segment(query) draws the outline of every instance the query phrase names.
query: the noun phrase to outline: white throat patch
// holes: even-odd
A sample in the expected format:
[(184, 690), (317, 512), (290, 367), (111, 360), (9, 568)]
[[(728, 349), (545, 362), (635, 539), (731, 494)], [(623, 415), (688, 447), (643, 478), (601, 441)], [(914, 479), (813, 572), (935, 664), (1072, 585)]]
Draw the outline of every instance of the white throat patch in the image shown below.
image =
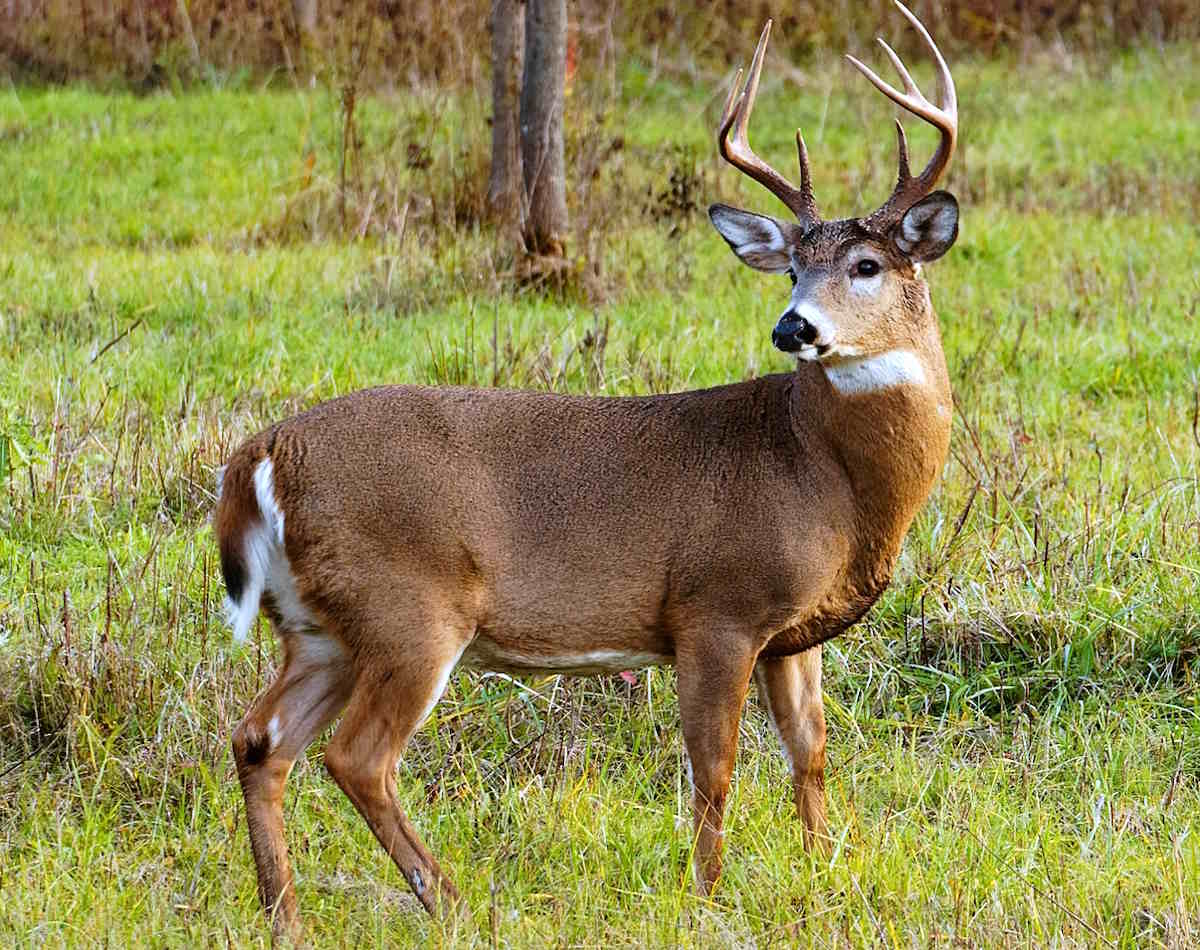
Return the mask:
[(894, 350), (870, 357), (849, 359), (832, 364), (823, 364), (826, 375), (833, 387), (844, 395), (864, 394), (884, 390), (903, 385), (925, 385), (926, 377), (922, 364), (914, 352), (906, 350)]

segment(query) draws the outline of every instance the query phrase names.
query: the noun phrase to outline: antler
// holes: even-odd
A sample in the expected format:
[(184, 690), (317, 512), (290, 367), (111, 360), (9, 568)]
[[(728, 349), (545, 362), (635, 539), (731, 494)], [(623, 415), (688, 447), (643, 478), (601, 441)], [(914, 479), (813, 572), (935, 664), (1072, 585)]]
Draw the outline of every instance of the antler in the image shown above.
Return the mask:
[(807, 152), (801, 132), (797, 129), (797, 146), (801, 177), (798, 190), (783, 176), (759, 158), (750, 147), (747, 135), (748, 122), (758, 90), (759, 80), (772, 23), (768, 20), (760, 37), (745, 86), (738, 95), (743, 70), (739, 69), (725, 104), (718, 134), (718, 145), (721, 156), (736, 168), (767, 188), (791, 210), (806, 229), (821, 222), (812, 192)]
[(854, 57), (847, 55), (847, 59), (885, 96), (939, 130), (941, 138), (938, 148), (920, 175), (913, 179), (909, 171), (907, 142), (903, 127), (897, 118), (899, 169), (897, 184), (891, 196), (882, 207), (862, 221), (871, 230), (885, 230), (902, 216), (909, 207), (930, 192), (949, 164), (956, 145), (958, 123), (956, 91), (950, 71), (938, 48), (919, 19), (900, 2), (895, 0), (896, 5), (919, 33), (932, 53), (937, 67), (940, 106), (935, 106), (921, 93), (899, 57), (881, 37), (878, 41), (903, 81), (905, 92), (901, 93), (883, 80), (867, 66)]

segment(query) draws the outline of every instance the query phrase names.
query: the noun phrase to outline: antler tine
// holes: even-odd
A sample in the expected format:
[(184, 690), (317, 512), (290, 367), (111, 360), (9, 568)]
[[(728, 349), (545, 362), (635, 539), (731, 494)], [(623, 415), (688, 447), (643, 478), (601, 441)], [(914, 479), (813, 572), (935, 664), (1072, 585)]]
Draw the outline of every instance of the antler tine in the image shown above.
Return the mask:
[(801, 168), (801, 188), (797, 189), (782, 175), (758, 157), (748, 143), (748, 124), (758, 90), (760, 77), (770, 33), (772, 21), (768, 20), (761, 34), (744, 86), (739, 92), (742, 70), (738, 71), (725, 105), (718, 133), (718, 147), (723, 158), (735, 167), (765, 187), (785, 204), (806, 228), (820, 221), (812, 194), (806, 149), (798, 131), (798, 152)]
[(749, 150), (748, 139), (748, 121), (756, 99), (766, 50), (773, 21), (768, 19), (761, 34), (754, 53), (738, 110), (738, 117), (735, 123), (734, 132), (735, 141)]
[(957, 118), (957, 103), (956, 92), (950, 70), (942, 54), (925, 27), (917, 17), (902, 3), (898, 0), (894, 0), (897, 7), (915, 28), (922, 37), (933, 56), (938, 69), (937, 80), (941, 100), (941, 109)]
[(902, 124), (898, 118), (895, 121), (897, 133), (899, 179), (906, 179), (910, 177), (907, 137)]
[(937, 128), (941, 134), (941, 140), (935, 153), (921, 173), (915, 179), (909, 172), (906, 139), (898, 119), (899, 172), (896, 187), (886, 203), (864, 221), (868, 227), (882, 229), (892, 223), (915, 202), (930, 192), (948, 165), (956, 145), (958, 120), (956, 91), (950, 71), (940, 51), (919, 19), (900, 2), (895, 0), (896, 5), (920, 34), (936, 62), (939, 105), (934, 105), (922, 94), (899, 57), (884, 40), (878, 40), (902, 81), (906, 91), (902, 94), (854, 56), (846, 57), (879, 91), (903, 108)]
[(722, 111), (719, 138), (723, 139), (728, 130), (737, 100), (744, 70), (739, 67), (735, 76)]
[(911, 96), (922, 97), (921, 92), (900, 58), (885, 40), (881, 37), (877, 37), (876, 41), (883, 49), (904, 83), (906, 93)]
[(812, 190), (810, 170), (807, 149), (801, 130), (797, 127), (796, 134), (797, 153), (801, 176), (800, 185), (801, 198), (804, 204), (805, 212), (805, 219), (815, 224), (821, 221)]

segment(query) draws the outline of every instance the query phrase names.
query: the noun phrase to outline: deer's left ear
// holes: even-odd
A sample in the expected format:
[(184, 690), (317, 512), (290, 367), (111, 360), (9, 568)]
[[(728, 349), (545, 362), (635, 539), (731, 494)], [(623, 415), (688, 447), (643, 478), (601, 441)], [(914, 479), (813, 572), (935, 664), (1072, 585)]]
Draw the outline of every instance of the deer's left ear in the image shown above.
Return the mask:
[(891, 233), (892, 240), (901, 253), (914, 262), (927, 262), (941, 257), (954, 243), (958, 235), (959, 208), (956, 199), (948, 192), (939, 190), (932, 193), (909, 208)]

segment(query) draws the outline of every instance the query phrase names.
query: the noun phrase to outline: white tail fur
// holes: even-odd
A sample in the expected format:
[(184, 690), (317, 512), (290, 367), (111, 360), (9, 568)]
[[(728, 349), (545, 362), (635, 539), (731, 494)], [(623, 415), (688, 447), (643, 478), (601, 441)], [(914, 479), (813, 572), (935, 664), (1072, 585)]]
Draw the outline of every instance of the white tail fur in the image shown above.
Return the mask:
[(243, 541), (246, 572), (246, 581), (239, 602), (227, 597), (225, 603), (225, 617), (237, 642), (244, 642), (257, 617), (263, 592), (271, 593), (277, 618), (283, 628), (300, 632), (314, 632), (318, 626), (316, 619), (300, 601), (295, 580), (284, 548), (284, 515), (275, 498), (272, 461), (265, 457), (255, 468), (253, 480), (260, 519), (248, 527)]
[(290, 576), (283, 548), (284, 516), (274, 497), (272, 462), (264, 458), (256, 467), (253, 478), (256, 498), (261, 520), (247, 529), (244, 541), (244, 553), (246, 569), (246, 580), (239, 603), (226, 596), (224, 608), (226, 621), (232, 628), (235, 641), (244, 642), (258, 615), (262, 595), (267, 588), (274, 590), (276, 585), (269, 583), (281, 567)]

